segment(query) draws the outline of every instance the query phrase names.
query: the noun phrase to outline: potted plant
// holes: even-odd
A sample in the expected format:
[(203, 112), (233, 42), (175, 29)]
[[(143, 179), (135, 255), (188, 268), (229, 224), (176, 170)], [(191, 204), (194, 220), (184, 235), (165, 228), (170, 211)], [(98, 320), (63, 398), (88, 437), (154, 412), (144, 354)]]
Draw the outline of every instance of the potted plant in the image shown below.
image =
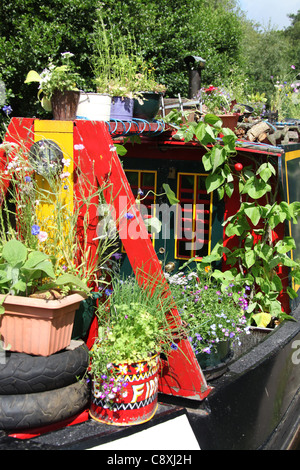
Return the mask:
[(257, 93), (252, 93), (251, 95), (247, 95), (247, 105), (250, 106), (251, 110), (251, 119), (257, 120), (261, 119), (266, 110), (266, 106), (267, 100), (265, 93), (261, 93), (255, 92)]
[[(88, 215), (91, 204), (98, 204), (102, 194), (102, 188), (94, 192), (85, 180), (83, 175), (77, 178), (77, 199), (69, 194), (69, 188), (73, 183), (73, 171), (71, 159), (61, 157), (56, 160), (52, 158), (57, 148), (52, 141), (41, 140), (32, 145), (28, 153), (20, 144), (14, 144), (9, 152), (7, 143), (3, 144), (7, 153), (7, 164), (1, 172), (1, 191), (0, 232), (1, 236), (0, 253), (0, 290), (2, 302), (2, 313), (0, 331), (5, 343), (10, 343), (13, 351), (39, 355), (49, 355), (65, 347), (71, 338), (74, 316), (69, 306), (72, 300), (76, 301), (76, 309), (84, 298), (106, 282), (104, 272), (106, 262), (114, 251), (114, 240), (105, 238), (98, 241), (97, 248), (92, 255), (87, 233), (91, 230)], [(21, 327), (18, 331), (19, 338), (9, 336), (7, 332), (8, 316), (15, 321), (13, 333), (16, 337), (17, 321), (21, 321)], [(52, 308), (47, 332), (42, 336), (41, 325), (45, 325), (45, 315), (50, 306)], [(41, 322), (37, 325), (38, 331), (33, 329), (34, 305), (38, 306), (37, 315), (42, 317)], [(62, 322), (59, 327), (54, 317), (60, 307), (68, 307), (59, 317)], [(29, 349), (25, 349), (23, 341), (37, 339), (38, 345), (29, 344)], [(25, 301), (27, 311), (21, 315), (20, 309), (21, 300)], [(15, 311), (11, 310), (13, 300), (18, 305)], [(40, 158), (39, 150), (43, 150), (45, 159)], [(49, 337), (54, 337), (54, 345), (49, 344)], [(56, 333), (65, 336), (61, 340), (56, 338)]]
[(236, 101), (229, 91), (223, 87), (218, 87), (211, 85), (208, 87), (202, 87), (200, 91), (200, 98), (203, 103), (203, 110), (204, 114), (208, 114), (206, 113), (217, 115), (220, 119), (224, 127), (228, 127), (232, 130), (234, 130), (237, 124), (240, 113), (238, 112), (234, 112)]
[(158, 113), (161, 103), (161, 99), (166, 90), (166, 86), (157, 82), (154, 75), (154, 70), (152, 66), (148, 66), (145, 62), (142, 67), (140, 72), (136, 74), (135, 88), (139, 95), (134, 100), (134, 106), (133, 115), (135, 118), (149, 120), (147, 121), (152, 121)]
[(56, 277), (51, 260), (45, 253), (38, 251), (30, 251), (20, 240), (13, 239), (3, 244), (0, 259), (0, 276), (1, 282), (0, 309), (0, 332), (5, 345), (13, 351), (36, 355), (47, 356), (67, 347), (70, 343), (75, 313), (81, 302), (90, 291), (82, 280), (71, 274), (66, 274)]
[(161, 352), (167, 354), (169, 350), (178, 348), (174, 340), (175, 328), (171, 328), (170, 318), (174, 305), (172, 297), (166, 294), (167, 285), (165, 281), (161, 284), (159, 279), (150, 279), (146, 289), (143, 283), (143, 273), (139, 272), (137, 276), (123, 281), (117, 278), (113, 279), (111, 289), (106, 289), (107, 300), (99, 306), (98, 312), (99, 326), (98, 335), (90, 352), (91, 359), (90, 368), (92, 383), (92, 396), (90, 412), (91, 417), (98, 421), (120, 426), (138, 424), (149, 420), (155, 413), (157, 408), (158, 372)]
[(166, 273), (175, 302), (179, 310), (182, 319), (186, 322), (187, 334), (199, 363), (203, 370), (210, 368), (217, 367), (228, 360), (231, 355), (231, 347), (235, 344), (239, 345), (243, 335), (249, 333), (249, 328), (245, 314), (248, 306), (247, 295), (238, 290), (232, 283), (227, 287), (212, 277), (212, 272), (209, 268), (203, 269), (199, 262), (194, 271), (190, 270), (185, 274), (181, 272), (171, 275)]
[(125, 37), (120, 34), (113, 25), (106, 25), (103, 19), (101, 9), (98, 9), (93, 36), (93, 43), (94, 51), (91, 60), (94, 73), (97, 92), (102, 95), (111, 96), (112, 101), (110, 119), (130, 120), (134, 117), (144, 118), (149, 116), (144, 116), (145, 112), (140, 110), (139, 106), (146, 102), (155, 106), (154, 113), (151, 109), (151, 119), (155, 116), (159, 108), (160, 93), (165, 91), (165, 87), (156, 82), (153, 75), (153, 69), (149, 67), (137, 47), (134, 39), (129, 32)]
[(39, 74), (35, 71), (31, 70), (26, 76), (25, 83), (39, 82), (39, 86), (38, 97), (44, 109), (53, 112), (54, 119), (61, 120), (74, 120), (76, 116), (79, 99), (79, 93), (78, 85), (80, 82), (80, 76), (74, 69), (74, 65), (71, 61), (71, 59), (74, 55), (68, 51), (61, 54), (63, 64), (55, 66), (51, 58), (47, 67)]
[(279, 77), (277, 75), (275, 82), (275, 77), (271, 76), (272, 81), (275, 89), (271, 97), (271, 110), (274, 114), (277, 112), (277, 117), (279, 122), (285, 122), (290, 119), (298, 119), (299, 117), (300, 104), (299, 93), (300, 86), (299, 73), (295, 72), (296, 68), (295, 65), (291, 65), (291, 69), (289, 73), (285, 73), (283, 76)]
[(132, 48), (131, 38), (129, 34), (126, 39), (126, 48), (124, 44), (124, 36), (120, 41), (120, 33), (111, 25), (106, 25), (103, 20), (101, 8), (98, 9), (93, 34), (93, 53), (91, 59), (91, 63), (95, 79), (96, 90), (98, 94), (110, 97), (111, 102), (110, 119), (131, 120), (133, 112), (133, 100), (132, 81), (135, 74), (136, 66), (135, 62), (130, 56), (128, 49)]

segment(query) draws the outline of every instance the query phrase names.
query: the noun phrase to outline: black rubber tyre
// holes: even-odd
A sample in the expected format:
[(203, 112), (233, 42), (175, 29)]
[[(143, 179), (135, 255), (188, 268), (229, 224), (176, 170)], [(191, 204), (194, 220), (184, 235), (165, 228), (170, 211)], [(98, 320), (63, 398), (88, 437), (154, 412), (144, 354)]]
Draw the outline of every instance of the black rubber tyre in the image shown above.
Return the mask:
[(77, 379), (82, 377), (88, 366), (89, 362), (89, 355), (87, 346), (81, 341), (72, 341), (69, 347), (55, 354), (46, 357), (38, 356), (33, 356), (21, 353), (6, 352), (4, 364), (0, 363), (0, 395), (11, 395), (44, 392), (65, 387), (73, 383), (77, 382)]
[(55, 390), (40, 393), (36, 393), (21, 395), (4, 395), (0, 396), (0, 429), (8, 431), (13, 431), (31, 429), (37, 428), (62, 421), (69, 418), (86, 409), (89, 399), (89, 388), (86, 382), (77, 382), (77, 383)]

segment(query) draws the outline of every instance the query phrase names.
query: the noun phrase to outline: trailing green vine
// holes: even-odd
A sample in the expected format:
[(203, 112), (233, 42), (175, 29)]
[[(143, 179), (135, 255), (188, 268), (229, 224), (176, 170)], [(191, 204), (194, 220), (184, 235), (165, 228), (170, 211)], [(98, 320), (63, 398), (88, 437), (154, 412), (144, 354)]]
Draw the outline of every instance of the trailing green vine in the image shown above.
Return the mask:
[[(300, 284), (300, 264), (293, 260), (289, 254), (295, 247), (295, 240), (288, 235), (277, 241), (273, 236), (274, 230), (281, 224), (288, 222), (297, 223), (297, 218), (300, 212), (300, 202), (288, 203), (284, 201), (278, 202), (279, 183), (273, 157), (268, 155), (263, 163), (257, 158), (247, 157), (250, 165), (244, 166), (239, 162), (234, 162), (237, 155), (236, 147), (238, 143), (234, 132), (227, 128), (222, 128), (222, 123), (216, 115), (206, 114), (202, 122), (181, 123), (173, 137), (187, 142), (197, 141), (207, 150), (202, 159), (205, 171), (209, 173), (206, 179), (207, 192), (217, 191), (220, 199), (233, 196), (236, 189), (239, 199), (239, 209), (224, 222), (226, 237), (234, 237), (234, 247), (223, 246), (223, 239), (215, 245), (210, 255), (202, 258), (201, 263), (203, 270), (215, 262), (225, 258), (229, 270), (221, 271), (214, 268), (212, 276), (216, 279), (222, 280), (224, 288), (234, 285), (234, 291), (237, 298), (248, 289), (249, 301), (247, 312), (249, 322), (261, 326), (268, 326), (274, 318), (279, 321), (292, 317), (283, 311), (278, 295), (286, 293), (292, 300), (298, 295), (292, 286), (293, 282)], [(279, 274), (279, 267), (288, 267), (288, 279)], [(167, 117), (170, 124), (175, 119), (175, 114)], [(184, 269), (194, 258), (185, 263)]]

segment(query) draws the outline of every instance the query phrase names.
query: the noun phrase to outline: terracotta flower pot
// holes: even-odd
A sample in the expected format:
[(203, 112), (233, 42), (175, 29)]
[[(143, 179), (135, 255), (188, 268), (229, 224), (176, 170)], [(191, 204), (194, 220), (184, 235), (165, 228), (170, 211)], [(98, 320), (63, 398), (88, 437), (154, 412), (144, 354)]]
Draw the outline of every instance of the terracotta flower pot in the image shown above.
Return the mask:
[(223, 127), (226, 127), (234, 131), (238, 123), (238, 119), (239, 119), (240, 115), (239, 113), (235, 113), (233, 114), (229, 114), (219, 115), (218, 117), (222, 120), (223, 124)]
[[(43, 356), (48, 356), (65, 348), (70, 344), (75, 313), (84, 297), (79, 294), (73, 294), (59, 300), (49, 300), (18, 296), (8, 295), (4, 301), (5, 313), (0, 316), (0, 335), (5, 347), (10, 346), (11, 351)], [(1, 295), (0, 300), (5, 296)]]

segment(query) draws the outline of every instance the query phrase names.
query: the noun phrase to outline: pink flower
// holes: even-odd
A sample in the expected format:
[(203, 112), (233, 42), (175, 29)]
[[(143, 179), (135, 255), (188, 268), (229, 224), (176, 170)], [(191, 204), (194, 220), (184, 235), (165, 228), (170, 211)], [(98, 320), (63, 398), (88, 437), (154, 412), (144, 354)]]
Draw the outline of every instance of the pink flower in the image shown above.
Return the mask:
[(291, 68), (293, 69), (297, 68), (293, 65), (291, 65)]
[(40, 231), (37, 236), (37, 237), (40, 242), (44, 242), (48, 237), (48, 236), (47, 232), (41, 231)]
[(61, 179), (64, 179), (69, 177), (70, 175), (70, 173), (68, 172), (64, 172), (66, 173), (61, 173), (60, 176)]

